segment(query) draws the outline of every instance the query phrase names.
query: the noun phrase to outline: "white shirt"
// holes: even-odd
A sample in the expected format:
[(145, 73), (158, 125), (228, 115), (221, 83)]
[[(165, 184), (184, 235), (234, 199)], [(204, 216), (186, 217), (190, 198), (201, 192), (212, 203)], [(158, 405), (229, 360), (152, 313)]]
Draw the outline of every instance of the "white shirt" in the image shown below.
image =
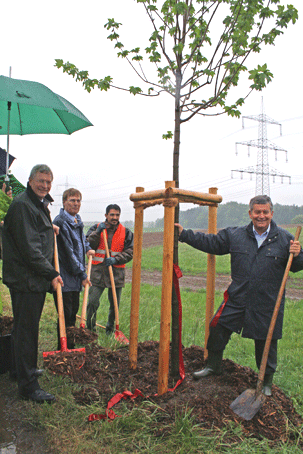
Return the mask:
[(253, 232), (257, 241), (258, 245), (258, 249), (259, 248), (267, 237), (270, 230), (270, 223), (266, 231), (261, 234), (261, 236), (255, 229), (253, 225)]

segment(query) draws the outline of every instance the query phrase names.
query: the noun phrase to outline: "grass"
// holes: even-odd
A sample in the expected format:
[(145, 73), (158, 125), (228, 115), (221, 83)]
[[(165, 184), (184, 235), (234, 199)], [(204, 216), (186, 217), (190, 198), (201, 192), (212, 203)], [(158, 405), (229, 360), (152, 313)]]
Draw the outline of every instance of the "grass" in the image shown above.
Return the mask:
[[(207, 254), (201, 252), (183, 243), (179, 243), (179, 264), (184, 274), (193, 275), (206, 274), (207, 268)], [(143, 249), (142, 254), (142, 269), (151, 270), (155, 270), (162, 271), (163, 246), (155, 246), (147, 249)], [(222, 274), (230, 274), (230, 261), (229, 255), (224, 256), (216, 256), (216, 272)], [(131, 268), (131, 261), (125, 266)]]
[[(46, 373), (41, 380), (41, 385), (58, 397), (57, 402), (53, 405), (35, 405), (28, 401), (23, 404), (26, 410), (25, 418), (32, 425), (45, 433), (48, 441), (54, 453), (67, 454), (131, 453), (166, 454), (179, 454), (246, 453), (295, 454), (303, 451), (296, 445), (303, 436), (295, 431), (290, 438), (273, 447), (269, 441), (246, 438), (240, 427), (232, 424), (227, 424), (224, 430), (207, 431), (200, 425), (195, 425), (194, 412), (191, 408), (181, 414), (176, 406), (175, 420), (170, 423), (165, 412), (152, 402), (144, 402), (130, 410), (123, 403), (119, 407), (119, 418), (111, 422), (103, 422), (87, 423), (87, 416), (92, 413), (103, 413), (106, 405), (102, 400), (91, 405), (81, 406), (75, 403), (72, 392), (80, 388), (66, 377), (54, 376)], [(287, 301), (285, 312), (284, 337), (279, 343), (279, 365), (274, 381), (288, 396), (292, 397), (298, 412), (303, 415), (303, 394), (301, 374), (303, 365), (302, 352), (303, 345), (301, 317), (303, 306), (303, 301), (295, 302)], [(183, 329), (182, 342), (185, 347), (195, 344), (204, 346), (205, 300), (205, 290), (193, 293), (182, 289), (181, 294), (183, 306)], [(159, 340), (161, 288), (142, 284), (141, 289), (139, 332), (139, 341), (150, 340)], [(42, 366), (42, 352), (53, 350), (56, 346), (56, 327), (57, 317), (52, 298), (48, 295), (40, 325), (39, 352), (39, 362)], [(225, 351), (225, 356), (240, 364), (256, 369), (254, 358), (253, 341), (246, 339), (234, 334)], [(131, 285), (127, 284), (122, 294), (120, 310), (120, 330), (129, 337), (129, 322), (131, 291)], [(108, 306), (107, 297), (103, 294), (98, 314), (98, 322), (103, 325), (107, 322)], [(99, 341), (102, 345), (115, 349), (121, 346), (113, 339), (105, 336), (104, 330), (99, 329)], [(9, 299), (7, 289), (1, 284), (1, 290), (5, 315), (9, 315), (10, 311)], [(216, 292), (215, 307), (219, 305), (222, 299), (222, 294)]]

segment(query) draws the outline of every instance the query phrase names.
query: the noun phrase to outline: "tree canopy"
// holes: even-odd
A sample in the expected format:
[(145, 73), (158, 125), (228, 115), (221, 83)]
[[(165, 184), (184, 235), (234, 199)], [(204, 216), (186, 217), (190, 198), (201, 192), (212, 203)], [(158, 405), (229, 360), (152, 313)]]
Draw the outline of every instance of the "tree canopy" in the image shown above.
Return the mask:
[[(114, 84), (113, 77), (109, 75), (99, 79), (89, 77), (88, 70), (79, 70), (75, 64), (56, 58), (56, 66), (82, 82), (84, 88), (89, 92), (94, 88), (106, 91), (113, 87), (128, 90), (132, 95), (157, 96), (164, 91), (176, 99), (183, 115), (181, 123), (190, 120), (195, 114), (216, 115), (226, 112), (230, 115), (240, 116), (238, 107), (242, 105), (246, 96), (235, 99), (231, 102), (227, 102), (227, 95), (231, 87), (237, 87), (241, 73), (247, 73), (250, 84), (249, 91), (262, 89), (272, 78), (272, 74), (265, 63), (249, 69), (247, 65), (247, 58), (252, 53), (260, 53), (262, 45), (273, 45), (277, 36), (281, 35), (290, 22), (295, 23), (298, 17), (298, 11), (291, 5), (285, 6), (280, 4), (280, 0), (165, 0), (136, 0), (144, 8), (152, 30), (148, 43), (143, 48), (139, 46), (126, 48), (119, 34), (122, 23), (110, 17), (104, 26), (109, 32), (108, 39), (113, 42), (118, 57), (127, 60), (140, 80), (148, 85), (143, 87), (134, 85), (127, 87), (119, 87)], [(154, 65), (157, 77), (152, 81), (143, 68), (147, 60)], [(213, 113), (212, 109), (219, 106), (220, 110)], [(199, 95), (203, 88), (203, 96)]]

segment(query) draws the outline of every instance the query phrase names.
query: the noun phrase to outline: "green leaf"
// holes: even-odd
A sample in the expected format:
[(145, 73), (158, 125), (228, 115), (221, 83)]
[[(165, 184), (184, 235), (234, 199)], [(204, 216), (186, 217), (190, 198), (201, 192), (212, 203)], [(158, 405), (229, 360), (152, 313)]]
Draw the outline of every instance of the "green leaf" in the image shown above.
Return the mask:
[(167, 131), (167, 133), (162, 135), (162, 138), (166, 140), (171, 139), (173, 138), (173, 134), (172, 131)]
[(56, 62), (54, 66), (58, 68), (61, 68), (63, 65), (63, 60), (61, 59), (55, 59), (55, 63)]
[(249, 71), (250, 77), (249, 75), (249, 80), (253, 80), (254, 83), (250, 86), (253, 90), (254, 89), (258, 91), (261, 91), (266, 85), (268, 83), (272, 80), (273, 76), (273, 75), (268, 68), (266, 64), (265, 64), (261, 66), (260, 65), (255, 69)]
[(134, 95), (139, 94), (137, 93), (141, 93), (143, 92), (141, 88), (139, 87), (130, 86), (129, 89), (130, 93)]
[(108, 30), (112, 28), (114, 29), (118, 29), (121, 24), (122, 26), (122, 24), (117, 22), (112, 18), (113, 19), (108, 19), (108, 22), (104, 25), (104, 29), (105, 28)]

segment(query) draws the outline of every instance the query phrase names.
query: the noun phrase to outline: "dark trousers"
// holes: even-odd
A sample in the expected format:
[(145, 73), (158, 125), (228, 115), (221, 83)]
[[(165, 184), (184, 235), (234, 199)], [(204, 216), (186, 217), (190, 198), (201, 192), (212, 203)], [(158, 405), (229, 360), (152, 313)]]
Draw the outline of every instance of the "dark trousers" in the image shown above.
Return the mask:
[[(211, 325), (207, 346), (208, 351), (221, 351), (223, 352), (233, 332), (222, 325), (218, 324), (213, 327)], [(276, 371), (277, 363), (277, 340), (275, 339), (271, 341), (265, 373), (268, 374), (272, 374)], [(259, 340), (255, 339), (255, 355), (256, 363), (259, 370), (261, 361), (266, 340)]]
[(35, 375), (37, 367), (38, 344), (39, 324), (45, 300), (46, 292), (31, 292), (33, 293), (18, 292), (10, 289), (12, 303), (14, 322), (12, 334), (12, 373), (16, 373), (19, 392), (22, 394), (29, 394), (40, 388), (39, 384)]
[[(76, 315), (79, 309), (79, 297), (80, 293), (76, 291), (69, 291), (67, 292), (62, 292), (65, 323), (65, 328), (75, 326), (76, 322)], [(62, 349), (61, 348), (60, 342), (59, 319), (57, 323), (58, 346), (58, 350)], [(58, 311), (57, 293), (54, 291), (53, 296), (57, 311)], [(68, 340), (67, 347), (69, 349), (74, 349), (74, 343)]]
[[(100, 303), (100, 298), (105, 288), (92, 285), (89, 290), (89, 297), (87, 309), (87, 328), (91, 330), (96, 330), (96, 316)], [(110, 305), (108, 319), (106, 326), (107, 331), (113, 331), (114, 329), (115, 315), (113, 298), (112, 289), (108, 287), (108, 297)], [(119, 307), (122, 291), (122, 287), (116, 288), (117, 302), (118, 307)]]

